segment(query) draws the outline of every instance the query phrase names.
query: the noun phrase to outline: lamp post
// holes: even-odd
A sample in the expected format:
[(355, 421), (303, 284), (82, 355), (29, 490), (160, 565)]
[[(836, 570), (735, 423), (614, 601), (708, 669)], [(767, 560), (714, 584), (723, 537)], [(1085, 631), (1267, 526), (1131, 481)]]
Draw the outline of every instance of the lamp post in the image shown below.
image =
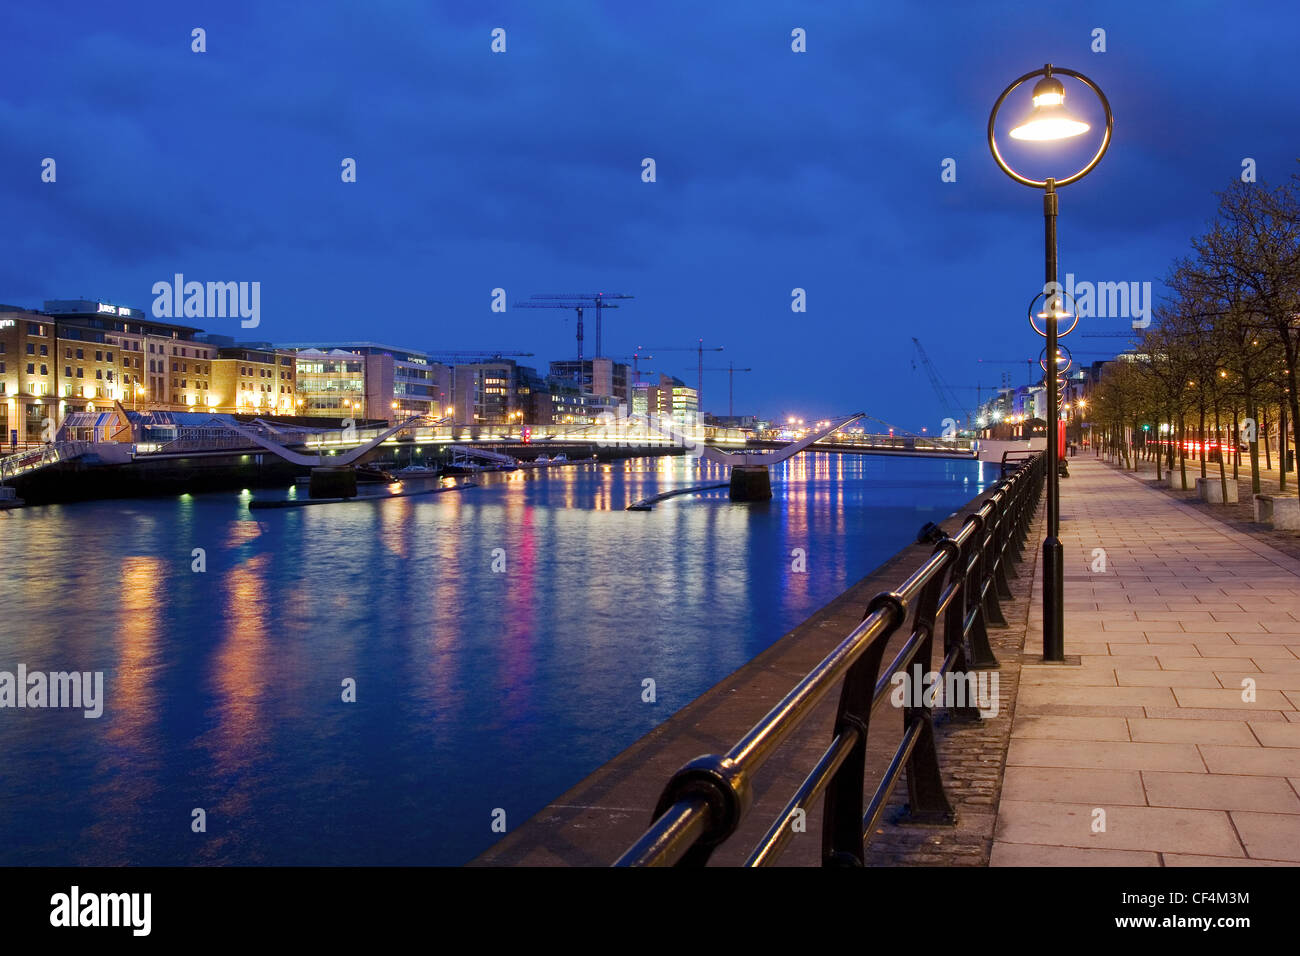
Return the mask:
[[(998, 166), (1017, 183), (1044, 191), (1045, 257), (1044, 309), (1039, 315), (1045, 322), (1046, 356), (1058, 355), (1058, 319), (1070, 317), (1062, 307), (1062, 291), (1057, 279), (1057, 237), (1058, 189), (1081, 179), (1097, 165), (1109, 147), (1113, 128), (1113, 117), (1109, 103), (1097, 84), (1079, 72), (1050, 65), (1025, 74), (1008, 85), (995, 102), (989, 117), (987, 135), (989, 148)], [(1014, 140), (1033, 142), (1048, 142), (1075, 137), (1088, 131), (1090, 125), (1070, 115), (1064, 107), (1065, 89), (1057, 74), (1078, 79), (1097, 96), (1105, 113), (1105, 130), (1098, 149), (1085, 166), (1065, 178), (1036, 180), (1015, 171), (1003, 158), (994, 135), (998, 111), (1011, 92), (1035, 77), (1042, 77), (1033, 88), (1033, 111), (1028, 118), (1009, 132)], [(1064, 662), (1063, 557), (1059, 534), (1059, 460), (1058, 437), (1060, 429), (1057, 388), (1047, 382), (1047, 535), (1043, 545), (1043, 602), (1044, 610), (1043, 661)]]

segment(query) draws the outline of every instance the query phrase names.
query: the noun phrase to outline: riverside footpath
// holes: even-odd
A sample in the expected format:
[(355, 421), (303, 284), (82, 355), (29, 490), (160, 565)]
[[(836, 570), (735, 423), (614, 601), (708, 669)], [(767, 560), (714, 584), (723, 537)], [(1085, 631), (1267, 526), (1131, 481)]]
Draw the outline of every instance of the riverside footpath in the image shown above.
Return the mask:
[(1196, 507), (1092, 458), (1074, 458), (1062, 487), (1062, 541), (1065, 553), (1066, 653), (1076, 666), (1034, 664), (1029, 652), (1041, 646), (1041, 588), (1034, 591), (990, 863), (995, 866), (1092, 865), (1104, 866), (1298, 865), (1300, 857), (1300, 561)]

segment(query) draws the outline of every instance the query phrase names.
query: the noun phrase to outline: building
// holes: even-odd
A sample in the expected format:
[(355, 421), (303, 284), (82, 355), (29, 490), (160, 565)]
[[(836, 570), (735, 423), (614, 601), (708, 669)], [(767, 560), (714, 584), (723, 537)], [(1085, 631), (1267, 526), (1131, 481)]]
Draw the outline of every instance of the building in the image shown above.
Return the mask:
[(613, 397), (615, 404), (629, 405), (630, 401), (629, 384), (630, 366), (605, 357), (582, 360), (565, 360), (551, 362), (549, 367), (552, 380), (572, 385), (584, 394)]
[(212, 362), (211, 388), (209, 392), (209, 407), (216, 412), (230, 413), (275, 412), (286, 415), (297, 414), (299, 398), (297, 390), (297, 354), (285, 349), (260, 349), (242, 346), (218, 348), (217, 356)]
[(629, 407), (633, 415), (654, 417), (664, 420), (671, 420), (678, 426), (693, 426), (700, 423), (697, 389), (688, 387), (681, 379), (660, 374), (656, 380), (632, 383), (629, 390), (631, 397)]
[(661, 410), (667, 397), (667, 412), (679, 426), (692, 426), (699, 423), (698, 393), (696, 389), (686, 386), (683, 381), (674, 377), (660, 376)]
[[(116, 368), (111, 384), (106, 376), (94, 382), (95, 396), (103, 400), (119, 400), (134, 406), (177, 411), (209, 405), (211, 382), (211, 363), (217, 349), (197, 338), (198, 328), (156, 320), (138, 309), (92, 300), (46, 300), (43, 311), (57, 328), (62, 352), (60, 367), (65, 379), (84, 379), (90, 366), (78, 364), (78, 358), (87, 363), (91, 353), (114, 351)], [(59, 388), (61, 397), (88, 397), (85, 383), (64, 381)]]
[(300, 415), (394, 421), (415, 416), (443, 417), (451, 393), (451, 369), (431, 361), (426, 353), (372, 342), (344, 342), (340, 343), (300, 343), (280, 345), (280, 349), (293, 351), (296, 356), (296, 382)]
[(618, 406), (612, 397), (581, 393), (571, 382), (552, 378), (541, 390), (535, 393), (531, 423), (546, 425), (589, 425), (608, 420), (605, 416), (620, 417), (620, 411), (626, 406)]
[(547, 390), (547, 384), (533, 368), (519, 365), (514, 359), (501, 357), (475, 363), (459, 364), (453, 368), (453, 421), (459, 425), (519, 423), (538, 414), (533, 396)]
[(88, 406), (119, 401), (131, 407), (178, 410), (207, 404), (210, 381), (210, 361), (216, 349), (195, 340), (196, 328), (152, 320), (139, 310), (90, 300), (50, 300), (41, 311), (14, 306), (0, 306), (0, 437), (5, 444), (50, 441), (68, 412), (86, 410)]

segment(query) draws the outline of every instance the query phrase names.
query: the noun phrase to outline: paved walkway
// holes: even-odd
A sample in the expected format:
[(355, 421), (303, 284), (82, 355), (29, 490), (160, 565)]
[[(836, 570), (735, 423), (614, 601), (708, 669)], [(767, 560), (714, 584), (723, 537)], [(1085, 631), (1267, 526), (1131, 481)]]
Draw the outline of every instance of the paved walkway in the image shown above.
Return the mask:
[[(1062, 488), (1062, 539), (1065, 551), (1066, 654), (1079, 656), (1080, 666), (1031, 664), (1029, 653), (1023, 666), (991, 860), (992, 865), (1297, 865), (1300, 854), (1300, 562), (1092, 458), (1075, 458)], [(1041, 646), (1041, 592), (1036, 589), (1025, 650)]]

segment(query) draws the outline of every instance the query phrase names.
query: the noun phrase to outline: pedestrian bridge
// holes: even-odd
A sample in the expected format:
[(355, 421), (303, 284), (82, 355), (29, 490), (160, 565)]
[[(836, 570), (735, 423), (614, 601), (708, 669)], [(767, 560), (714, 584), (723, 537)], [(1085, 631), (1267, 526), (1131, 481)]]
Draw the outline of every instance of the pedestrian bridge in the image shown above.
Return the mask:
[(849, 417), (813, 436), (803, 435), (793, 442), (773, 437), (756, 437), (748, 430), (710, 426), (681, 425), (670, 418), (631, 415), (582, 425), (460, 424), (415, 417), (393, 425), (382, 423), (364, 427), (330, 428), (260, 419), (240, 421), (228, 415), (134, 413), (118, 410), (110, 434), (89, 413), (70, 416), (55, 443), (0, 459), (0, 480), (93, 452), (107, 462), (269, 452), (300, 466), (348, 465), (377, 449), (428, 445), (453, 448), (485, 458), (493, 454), (514, 456), (531, 446), (587, 445), (596, 448), (657, 451), (676, 449), (710, 455), (721, 451), (724, 464), (767, 464), (783, 449), (783, 458), (805, 449), (833, 452), (924, 457), (975, 458), (981, 444), (974, 439), (885, 434), (844, 434), (839, 430), (862, 415)]

